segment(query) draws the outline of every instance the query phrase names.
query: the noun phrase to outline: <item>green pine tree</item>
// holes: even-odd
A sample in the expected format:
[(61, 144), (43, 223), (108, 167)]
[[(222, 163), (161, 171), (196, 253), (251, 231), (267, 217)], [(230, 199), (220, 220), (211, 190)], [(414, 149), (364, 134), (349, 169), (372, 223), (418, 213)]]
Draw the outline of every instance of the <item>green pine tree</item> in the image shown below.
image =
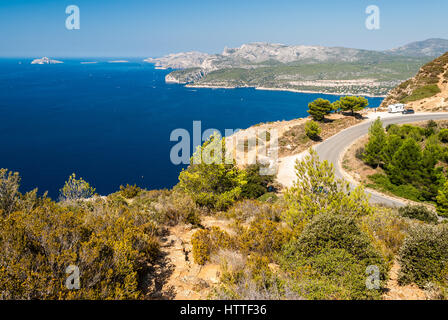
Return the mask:
[(329, 114), (333, 109), (333, 107), (329, 100), (321, 99), (323, 98), (319, 98), (309, 104), (308, 106), (309, 108), (308, 113), (312, 116), (314, 120), (321, 121), (325, 120), (324, 119), (325, 115)]
[(393, 157), (400, 147), (402, 145), (403, 141), (401, 137), (395, 134), (389, 134), (386, 139), (386, 142), (383, 148), (381, 156), (383, 162), (385, 167), (387, 167), (391, 162), (393, 158)]
[(388, 174), (391, 182), (397, 185), (411, 184), (416, 185), (420, 179), (421, 174), (421, 170), (422, 154), (420, 146), (418, 144), (413, 138), (410, 137), (405, 140), (401, 146), (397, 151), (393, 157), (391, 162), (386, 168)]
[(385, 145), (386, 141), (386, 134), (384, 130), (383, 125), (379, 117), (374, 122), (369, 129), (369, 140), (365, 148), (364, 157), (364, 161), (368, 164), (374, 167), (378, 166), (380, 164), (382, 157), (382, 151)]
[(344, 111), (351, 111), (351, 114), (354, 115), (354, 112), (360, 111), (367, 107), (369, 103), (367, 99), (363, 97), (349, 96), (345, 96), (347, 97), (342, 97), (340, 100), (340, 108)]
[(443, 216), (448, 217), (448, 180), (438, 192), (438, 194), (437, 199), (436, 197), (437, 203), (436, 208), (439, 215)]

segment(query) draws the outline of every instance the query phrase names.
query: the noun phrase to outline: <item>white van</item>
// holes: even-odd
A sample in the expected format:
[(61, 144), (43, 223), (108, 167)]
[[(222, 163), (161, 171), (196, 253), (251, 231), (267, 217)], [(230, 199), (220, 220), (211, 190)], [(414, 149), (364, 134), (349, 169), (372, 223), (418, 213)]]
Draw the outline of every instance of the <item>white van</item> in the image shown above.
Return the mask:
[(404, 104), (393, 104), (388, 106), (388, 112), (391, 113), (396, 113), (403, 112), (405, 109), (406, 105)]

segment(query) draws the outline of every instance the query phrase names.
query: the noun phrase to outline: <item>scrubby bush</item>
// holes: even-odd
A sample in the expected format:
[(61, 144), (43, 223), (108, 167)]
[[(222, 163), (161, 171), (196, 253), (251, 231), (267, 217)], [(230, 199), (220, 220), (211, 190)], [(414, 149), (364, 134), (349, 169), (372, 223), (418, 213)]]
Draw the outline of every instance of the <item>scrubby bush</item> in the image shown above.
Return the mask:
[(235, 201), (241, 197), (242, 187), (247, 183), (246, 179), (245, 172), (237, 168), (234, 163), (230, 164), (225, 163), (224, 159), (225, 151), (225, 143), (219, 134), (215, 133), (206, 141), (201, 148), (200, 146), (191, 159), (189, 167), (180, 173), (179, 178), (178, 188), (189, 194), (198, 205), (214, 210), (225, 210)]
[(443, 142), (446, 143), (448, 142), (448, 129), (441, 129), (438, 135), (439, 139)]
[(305, 126), (305, 132), (308, 137), (313, 140), (318, 140), (321, 132), (321, 128), (320, 128), (319, 124), (314, 121), (311, 120), (307, 122)]
[(20, 184), (20, 175), (16, 172), (14, 173), (5, 169), (0, 169), (0, 215), (8, 215), (13, 212), (16, 207), (18, 200), (18, 196)]
[(60, 191), (60, 201), (70, 201), (86, 199), (90, 198), (95, 194), (95, 189), (87, 182), (82, 178), (76, 179), (76, 175), (73, 173)]
[(274, 175), (260, 175), (260, 169), (261, 169), (260, 165), (256, 164), (257, 165), (250, 165), (244, 169), (246, 182), (241, 188), (241, 192), (240, 197), (246, 199), (255, 199), (260, 197), (268, 192), (268, 188), (274, 181)]
[[(154, 220), (161, 224), (171, 225), (176, 225), (179, 223), (191, 224), (196, 226), (200, 225), (200, 213), (201, 211), (189, 195), (183, 192), (176, 190), (172, 191), (168, 191), (157, 194), (159, 195), (150, 201), (149, 206), (150, 211), (154, 212)], [(142, 199), (138, 200), (142, 202)]]
[(247, 222), (258, 219), (266, 219), (277, 222), (280, 220), (280, 216), (285, 207), (284, 203), (280, 201), (273, 204), (266, 203), (255, 200), (241, 200), (233, 205), (227, 212), (226, 215), (228, 218), (235, 219), (238, 221)]
[(402, 245), (409, 227), (409, 222), (397, 214), (395, 210), (387, 208), (377, 207), (374, 212), (361, 218), (360, 223), (360, 227), (364, 233), (368, 235), (371, 240), (373, 245), (381, 252), (383, 257), (387, 258), (388, 262), (392, 262)]
[(222, 300), (282, 300), (280, 299), (295, 300), (303, 298), (291, 289), (291, 285), (287, 279), (283, 279), (271, 269), (267, 258), (256, 255), (252, 255), (246, 258), (241, 255), (234, 252), (229, 253), (225, 252), (220, 254), (221, 270), (220, 284), (216, 287), (213, 293), (214, 298)]
[[(8, 218), (0, 218), (0, 299), (135, 299), (143, 297), (144, 291), (141, 280), (143, 276), (149, 273), (148, 264), (154, 263), (159, 254), (159, 243), (148, 226), (149, 216), (144, 212), (132, 211), (125, 207), (117, 208), (102, 200), (90, 203), (89, 206), (63, 206), (46, 198), (32, 208), (10, 214)], [(79, 290), (70, 290), (66, 287), (67, 269), (71, 265), (79, 268), (80, 286)]]
[(361, 186), (351, 191), (350, 184), (345, 181), (336, 179), (333, 166), (326, 161), (320, 162), (316, 152), (310, 148), (310, 155), (306, 156), (302, 161), (297, 161), (295, 166), (297, 178), (292, 187), (287, 189), (285, 193), (285, 200), (288, 208), (282, 215), (285, 222), (289, 224), (292, 228), (296, 228), (314, 216), (322, 213), (329, 214), (343, 214), (353, 216), (361, 216), (370, 213), (372, 209), (369, 204), (368, 199)]
[(259, 197), (258, 200), (262, 202), (274, 203), (275, 202), (279, 199), (277, 195), (273, 192), (268, 192)]
[(195, 232), (192, 237), (191, 241), (192, 247), (192, 252), (195, 263), (202, 265), (206, 264), (210, 259), (212, 253), (216, 252), (221, 249), (228, 249), (233, 247), (232, 239), (228, 233), (222, 230), (218, 227), (213, 226), (211, 229), (201, 229)]
[(120, 186), (120, 193), (123, 197), (127, 199), (131, 199), (134, 198), (140, 194), (142, 190), (138, 186), (134, 185), (131, 185), (127, 184), (126, 187), (122, 186)]
[(429, 137), (435, 134), (437, 130), (438, 126), (438, 124), (433, 120), (429, 120), (426, 125), (424, 131), (424, 133), (426, 137)]
[(284, 243), (288, 241), (289, 237), (289, 233), (287, 229), (282, 228), (280, 224), (268, 219), (258, 219), (253, 221), (248, 228), (241, 228), (238, 239), (238, 246), (242, 252), (250, 253), (254, 252), (262, 256), (271, 257), (275, 252), (279, 251)]
[(404, 217), (420, 220), (429, 223), (437, 223), (438, 219), (437, 215), (426, 207), (422, 205), (408, 205), (403, 207), (399, 208), (399, 213)]
[(289, 245), (285, 247), (282, 260), (282, 265), (285, 270), (296, 276), (296, 286), (299, 291), (307, 294), (307, 298), (318, 299), (377, 299), (381, 297), (381, 290), (371, 290), (366, 287), (366, 271), (368, 266), (376, 266), (380, 273), (380, 279), (385, 280), (387, 272), (387, 267), (381, 254), (372, 244), (367, 235), (363, 233), (356, 223), (354, 218), (340, 215), (319, 215), (314, 218), (305, 228), (297, 240), (292, 240)]
[(430, 282), (434, 282), (441, 281), (443, 272), (448, 264), (448, 229), (446, 225), (435, 226), (429, 225), (420, 225), (412, 227), (399, 253), (400, 272), (399, 277), (399, 283), (404, 284), (415, 283), (422, 288)]

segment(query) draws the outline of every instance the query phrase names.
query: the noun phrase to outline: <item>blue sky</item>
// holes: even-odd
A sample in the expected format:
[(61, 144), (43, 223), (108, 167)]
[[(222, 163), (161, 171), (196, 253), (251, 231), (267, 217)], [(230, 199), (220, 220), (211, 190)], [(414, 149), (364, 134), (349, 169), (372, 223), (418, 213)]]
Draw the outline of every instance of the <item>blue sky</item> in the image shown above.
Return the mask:
[[(34, 57), (38, 56), (65, 57), (73, 56), (154, 57), (173, 52), (195, 50), (213, 53), (221, 52), (225, 46), (235, 47), (245, 43), (258, 41), (291, 44), (338, 46), (380, 50), (392, 48), (414, 41), (430, 38), (448, 38), (448, 0), (428, 0), (424, 2), (413, 0), (315, 0), (309, 1), (269, 0), (120, 0), (0, 0), (0, 56), (21, 56)], [(372, 31), (365, 28), (365, 10), (368, 5), (377, 5), (381, 11), (381, 29)], [(68, 31), (65, 27), (66, 14), (64, 9), (69, 5), (77, 5), (80, 9), (81, 29)]]

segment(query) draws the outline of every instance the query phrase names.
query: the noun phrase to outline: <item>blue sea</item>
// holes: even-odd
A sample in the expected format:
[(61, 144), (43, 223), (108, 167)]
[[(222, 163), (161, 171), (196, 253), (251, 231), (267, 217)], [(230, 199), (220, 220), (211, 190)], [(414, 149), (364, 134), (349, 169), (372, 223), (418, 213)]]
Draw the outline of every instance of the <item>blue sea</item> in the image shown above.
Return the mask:
[[(170, 133), (177, 128), (184, 128), (192, 133), (193, 121), (202, 121), (202, 130), (213, 128), (218, 130), (244, 128), (262, 122), (292, 119), (307, 116), (307, 104), (320, 96), (333, 101), (340, 97), (329, 95), (256, 90), (251, 88), (231, 89), (194, 89), (175, 84), (166, 84), (164, 80), (167, 70), (158, 70), (141, 59), (132, 59), (127, 63), (109, 63), (103, 59), (92, 58), (77, 60), (60, 59), (66, 63), (54, 65), (30, 65), (31, 59), (0, 59), (0, 167), (20, 172), (22, 179), (22, 193), (38, 187), (40, 193), (48, 190), (50, 197), (57, 198), (60, 189), (70, 174), (75, 173), (93, 185), (98, 193), (104, 195), (117, 191), (119, 186), (127, 183), (150, 189), (170, 188), (175, 185), (182, 166), (173, 165), (170, 160), (170, 148), (177, 143), (170, 141)], [(368, 98), (372, 108), (380, 105), (382, 98)], [(80, 64), (84, 61), (97, 61), (97, 64)]]

